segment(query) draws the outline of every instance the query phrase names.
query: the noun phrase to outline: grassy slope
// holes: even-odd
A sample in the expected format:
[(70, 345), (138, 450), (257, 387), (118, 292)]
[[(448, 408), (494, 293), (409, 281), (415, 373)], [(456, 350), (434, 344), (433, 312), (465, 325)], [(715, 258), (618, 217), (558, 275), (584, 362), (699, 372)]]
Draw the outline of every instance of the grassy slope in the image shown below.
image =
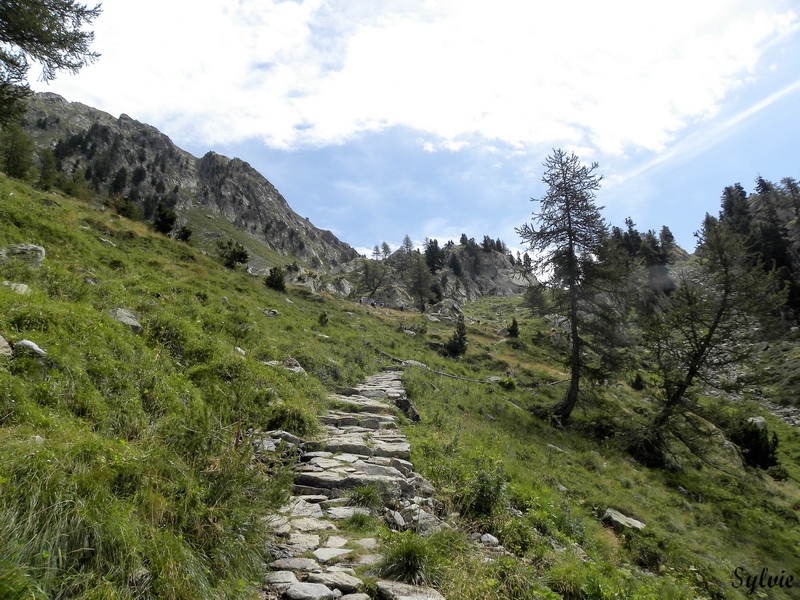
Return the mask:
[[(355, 304), (293, 290), (285, 294), (269, 290), (257, 279), (223, 269), (214, 257), (84, 203), (40, 193), (0, 177), (0, 245), (24, 242), (43, 245), (49, 253), (44, 267), (0, 266), (0, 279), (27, 283), (34, 292), (25, 298), (0, 285), (0, 334), (10, 340), (30, 339), (49, 352), (46, 360), (20, 355), (0, 363), (0, 587), (43, 597), (118, 598), (149, 597), (168, 598), (251, 597), (269, 537), (260, 521), (286, 494), (288, 479), (276, 465), (254, 464), (242, 434), (249, 428), (282, 427), (303, 435), (313, 431), (327, 392), (379, 369), (383, 360), (363, 343), (369, 340), (394, 356), (422, 360), (437, 369), (468, 377), (515, 374), (517, 382), (537, 387), (466, 383), (416, 369), (407, 375), (407, 387), (425, 420), (407, 429), (413, 443), (415, 464), (440, 488), (443, 508), (471, 512), (472, 528), (493, 532), (518, 556), (489, 565), (470, 553), (451, 553), (438, 581), (450, 598), (546, 598), (546, 586), (569, 598), (747, 597), (731, 587), (733, 568), (797, 571), (800, 441), (797, 432), (769, 421), (782, 438), (781, 457), (791, 479), (779, 484), (758, 473), (735, 471), (730, 476), (691, 460), (681, 473), (654, 472), (631, 462), (619, 451), (614, 437), (596, 441), (612, 416), (629, 426), (646, 407), (645, 396), (621, 384), (610, 387), (577, 415), (574, 430), (562, 433), (531, 414), (559, 397), (564, 364), (548, 342), (548, 329), (521, 310), (517, 299), (485, 299), (465, 311), (482, 322), (469, 327), (470, 350), (459, 362), (441, 358), (425, 342), (445, 340), (453, 332), (451, 323), (429, 323), (425, 334), (412, 337), (398, 331), (399, 321), (422, 326), (421, 317), (388, 311), (372, 312)], [(616, 534), (599, 523), (598, 516), (609, 506), (647, 523), (643, 534)], [(137, 336), (108, 315), (114, 307), (130, 308), (140, 315), (145, 331)], [(515, 314), (520, 322), (522, 346), (500, 342), (494, 331)], [(294, 356), (310, 373), (306, 378), (262, 363)], [(703, 496), (703, 503), (679, 493), (678, 485)], [(584, 549), (594, 561), (583, 563), (574, 544)], [(785, 591), (771, 590), (771, 598), (790, 598)], [(267, 307), (281, 311), (279, 318), (264, 315)], [(322, 311), (329, 313), (328, 326), (318, 323)]]

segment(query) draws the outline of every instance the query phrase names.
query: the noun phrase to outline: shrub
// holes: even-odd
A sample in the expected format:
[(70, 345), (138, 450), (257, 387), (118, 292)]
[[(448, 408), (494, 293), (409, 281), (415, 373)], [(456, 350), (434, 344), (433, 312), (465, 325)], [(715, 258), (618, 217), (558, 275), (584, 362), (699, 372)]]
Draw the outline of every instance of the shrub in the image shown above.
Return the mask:
[(519, 326), (517, 321), (515, 317), (514, 317), (508, 329), (508, 336), (514, 338), (519, 337)]
[(152, 225), (154, 230), (163, 234), (169, 234), (172, 230), (177, 219), (176, 213), (165, 205), (162, 201), (157, 205)]
[(478, 516), (490, 515), (495, 509), (500, 507), (506, 498), (506, 482), (501, 463), (495, 461), (491, 459), (476, 460), (476, 467), (475, 474), (458, 495), (458, 500), (464, 512), (469, 515)]
[(466, 353), (467, 346), (466, 327), (463, 318), (459, 318), (456, 327), (456, 329), (452, 336), (445, 344), (445, 350), (448, 355), (453, 358), (461, 356)]
[(249, 259), (249, 255), (245, 248), (239, 243), (229, 239), (225, 242), (220, 241), (217, 245), (218, 254), (222, 259), (225, 266), (230, 269), (234, 269), (236, 265), (246, 263)]
[(348, 501), (350, 505), (358, 506), (368, 508), (373, 511), (377, 511), (383, 506), (383, 502), (380, 491), (376, 485), (370, 485), (355, 488), (347, 494)]
[(282, 292), (286, 291), (285, 278), (285, 272), (283, 268), (278, 266), (271, 267), (267, 276), (264, 281), (265, 286), (271, 289)]
[(634, 379), (630, 384), (633, 390), (642, 391), (645, 387), (644, 379), (640, 373), (637, 373)]
[(416, 585), (436, 585), (442, 578), (447, 561), (447, 557), (452, 553), (456, 553), (459, 548), (453, 546), (463, 546), (456, 537), (460, 534), (444, 531), (440, 531), (426, 538), (421, 537), (415, 533), (408, 531), (391, 535), (387, 543), (388, 547), (381, 562), (377, 566), (378, 573), (384, 577)]
[(193, 233), (192, 229), (185, 225), (183, 225), (175, 232), (174, 236), (176, 240), (184, 242), (188, 242), (191, 237)]
[(739, 420), (727, 431), (729, 439), (741, 448), (744, 460), (748, 466), (764, 469), (777, 466), (778, 462), (777, 456), (778, 438), (776, 433), (769, 434), (766, 427), (760, 428), (756, 424), (746, 420)]

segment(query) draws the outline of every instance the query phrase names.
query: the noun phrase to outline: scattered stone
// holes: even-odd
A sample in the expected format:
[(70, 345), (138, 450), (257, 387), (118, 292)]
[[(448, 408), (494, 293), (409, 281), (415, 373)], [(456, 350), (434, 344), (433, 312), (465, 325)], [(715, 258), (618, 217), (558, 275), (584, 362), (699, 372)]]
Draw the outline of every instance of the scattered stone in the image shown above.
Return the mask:
[(20, 283), (16, 283), (8, 281), (3, 281), (2, 285), (9, 287), (13, 291), (19, 295), (25, 296), (30, 295), (31, 291), (30, 287), (28, 285)]
[(352, 552), (350, 549), (338, 548), (319, 548), (312, 553), (321, 563), (327, 563), (348, 554)]
[(332, 520), (344, 520), (350, 518), (355, 514), (361, 514), (369, 516), (370, 512), (367, 508), (354, 506), (335, 506), (326, 509), (326, 513)]
[(42, 349), (35, 343), (29, 340), (25, 339), (19, 341), (14, 344), (14, 352), (21, 351), (25, 351), (30, 352), (39, 356), (46, 356), (46, 351)]
[(287, 549), (296, 553), (297, 554), (302, 554), (318, 548), (320, 544), (320, 536), (316, 534), (311, 534), (294, 532), (289, 534), (288, 540), (286, 544)]
[(138, 334), (142, 332), (143, 328), (138, 319), (137, 315), (127, 309), (119, 308), (119, 307), (108, 311), (112, 318), (123, 324), (128, 326), (134, 333)]
[(498, 539), (494, 536), (490, 534), (486, 533), (481, 536), (480, 542), (488, 546), (496, 546), (500, 543)]
[(291, 523), (292, 527), (297, 530), (306, 532), (311, 531), (317, 531), (338, 530), (337, 526), (329, 521), (313, 518), (305, 517), (307, 518), (303, 518), (292, 520)]
[(307, 558), (287, 558), (283, 559), (279, 559), (269, 564), (270, 568), (277, 571), (296, 571), (308, 573), (315, 572), (321, 572), (321, 567), (317, 561)]
[(328, 572), (326, 573), (315, 573), (308, 576), (308, 581), (325, 585), (330, 588), (342, 591), (344, 593), (349, 593), (356, 592), (362, 583), (360, 579), (343, 572)]
[(445, 600), (444, 596), (432, 588), (411, 585), (399, 582), (384, 580), (377, 580), (376, 586), (382, 598), (389, 600)]
[(326, 542), (325, 546), (329, 548), (343, 548), (347, 543), (349, 539), (338, 536), (330, 536)]
[(0, 247), (0, 264), (6, 264), (12, 261), (19, 261), (26, 262), (35, 267), (41, 266), (44, 262), (46, 253), (43, 247), (31, 244), (13, 244), (4, 247)]
[(765, 429), (767, 426), (767, 422), (765, 418), (761, 416), (755, 416), (747, 419), (747, 422), (752, 424), (759, 430)]
[(277, 571), (275, 572), (267, 573), (264, 579), (265, 584), (273, 586), (279, 591), (284, 591), (293, 585), (300, 582), (292, 571)]
[(112, 247), (117, 247), (117, 245), (112, 241), (107, 239), (100, 236), (98, 236), (99, 241), (104, 244), (108, 245)]
[(266, 316), (271, 317), (281, 316), (282, 313), (275, 309), (264, 309), (263, 312)]
[(645, 524), (637, 520), (627, 516), (616, 510), (611, 508), (607, 508), (602, 518), (602, 521), (607, 523), (616, 528), (622, 527), (623, 528), (633, 528), (641, 530), (641, 529), (645, 528)]
[(12, 356), (12, 348), (4, 337), (0, 335), (0, 356)]
[(336, 594), (329, 588), (323, 584), (315, 583), (297, 583), (288, 588), (284, 593), (284, 597), (290, 600), (332, 600), (336, 598)]
[(357, 544), (367, 551), (371, 551), (376, 550), (379, 546), (379, 541), (375, 538), (362, 538), (354, 540), (356, 544)]

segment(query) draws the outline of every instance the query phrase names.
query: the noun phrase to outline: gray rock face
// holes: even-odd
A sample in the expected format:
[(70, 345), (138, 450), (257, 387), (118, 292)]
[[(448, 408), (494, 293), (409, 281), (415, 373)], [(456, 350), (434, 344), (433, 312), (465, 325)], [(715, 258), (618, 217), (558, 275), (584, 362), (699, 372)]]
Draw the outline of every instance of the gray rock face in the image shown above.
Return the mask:
[[(232, 159), (210, 152), (200, 159), (176, 147), (168, 137), (153, 127), (136, 121), (125, 115), (115, 118), (109, 114), (77, 103), (70, 103), (54, 93), (34, 94), (29, 104), (26, 120), (30, 125), (27, 130), (38, 146), (51, 148), (59, 138), (67, 142), (79, 139), (87, 141), (82, 146), (78, 145), (63, 158), (62, 167), (65, 173), (90, 166), (93, 160), (86, 148), (90, 146), (95, 155), (105, 154), (109, 157), (111, 174), (124, 167), (130, 175), (144, 168), (146, 177), (134, 184), (131, 176), (123, 191), (125, 197), (135, 188), (143, 200), (153, 195), (163, 196), (165, 189), (173, 192), (180, 225), (185, 211), (199, 208), (211, 217), (209, 227), (220, 221), (216, 231), (197, 232), (198, 236), (205, 234), (220, 235), (228, 223), (281, 254), (296, 256), (307, 261), (314, 267), (337, 265), (355, 259), (359, 254), (329, 231), (321, 230), (293, 211), (275, 187), (247, 163), (239, 159)], [(43, 128), (35, 123), (46, 124)]]
[(5, 264), (14, 261), (26, 262), (32, 266), (41, 266), (45, 259), (46, 253), (43, 247), (31, 244), (14, 244), (0, 247), (0, 264)]

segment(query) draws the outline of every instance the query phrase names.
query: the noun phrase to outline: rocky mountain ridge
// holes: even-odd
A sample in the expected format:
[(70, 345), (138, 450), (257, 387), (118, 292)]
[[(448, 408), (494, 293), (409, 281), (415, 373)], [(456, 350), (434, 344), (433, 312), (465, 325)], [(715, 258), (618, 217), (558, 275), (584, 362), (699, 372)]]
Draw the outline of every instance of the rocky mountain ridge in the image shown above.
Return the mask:
[(284, 198), (270, 182), (247, 163), (237, 158), (231, 159), (213, 152), (198, 158), (179, 148), (164, 134), (152, 126), (141, 123), (124, 114), (118, 118), (79, 103), (69, 102), (56, 94), (44, 93), (32, 97), (23, 125), (39, 147), (53, 150), (59, 170), (97, 191), (120, 197), (138, 207), (145, 219), (151, 218), (158, 203), (164, 203), (178, 214), (180, 223), (188, 221), (193, 212), (214, 219), (221, 219), (280, 254), (299, 258), (315, 268), (329, 268), (356, 258), (358, 253), (332, 233), (318, 228), (292, 210)]

